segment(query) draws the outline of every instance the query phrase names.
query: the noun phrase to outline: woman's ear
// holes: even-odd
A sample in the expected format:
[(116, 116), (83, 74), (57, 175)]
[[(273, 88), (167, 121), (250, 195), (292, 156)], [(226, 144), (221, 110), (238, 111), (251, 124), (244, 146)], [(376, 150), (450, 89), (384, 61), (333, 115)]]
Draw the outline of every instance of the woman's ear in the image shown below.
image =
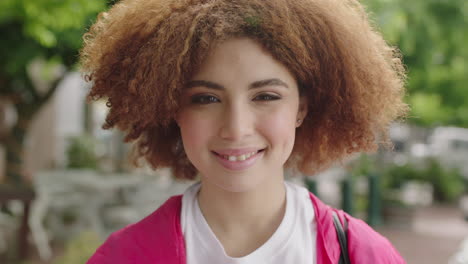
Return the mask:
[(308, 101), (306, 96), (301, 96), (300, 99), (299, 103), (299, 107), (297, 117), (296, 127), (300, 127), (307, 115), (308, 109)]

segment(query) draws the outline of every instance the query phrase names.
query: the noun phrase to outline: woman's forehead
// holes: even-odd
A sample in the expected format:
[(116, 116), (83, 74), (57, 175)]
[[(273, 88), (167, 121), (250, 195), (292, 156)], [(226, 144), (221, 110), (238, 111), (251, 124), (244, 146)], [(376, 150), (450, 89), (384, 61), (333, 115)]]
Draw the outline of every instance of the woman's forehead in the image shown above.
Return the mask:
[(218, 44), (209, 52), (207, 56), (195, 72), (190, 81), (203, 80), (222, 85), (232, 83), (241, 83), (252, 88), (267, 85), (281, 85), (285, 87), (291, 87), (295, 86), (296, 80), (287, 68), (287, 67), (278, 61), (256, 41), (248, 38), (232, 38)]

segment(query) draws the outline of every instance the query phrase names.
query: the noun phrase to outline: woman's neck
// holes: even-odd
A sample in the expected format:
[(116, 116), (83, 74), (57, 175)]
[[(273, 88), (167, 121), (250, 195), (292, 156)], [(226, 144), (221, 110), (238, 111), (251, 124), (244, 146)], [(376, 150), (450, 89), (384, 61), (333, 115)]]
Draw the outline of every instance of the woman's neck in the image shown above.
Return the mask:
[(281, 180), (264, 183), (251, 190), (243, 192), (229, 192), (203, 181), (201, 188), (198, 194), (198, 200), (200, 208), (207, 222), (214, 233), (225, 249), (227, 253), (232, 256), (239, 255), (244, 255), (256, 249), (268, 240), (280, 224), (285, 212), (286, 204), (286, 191), (282, 177)]

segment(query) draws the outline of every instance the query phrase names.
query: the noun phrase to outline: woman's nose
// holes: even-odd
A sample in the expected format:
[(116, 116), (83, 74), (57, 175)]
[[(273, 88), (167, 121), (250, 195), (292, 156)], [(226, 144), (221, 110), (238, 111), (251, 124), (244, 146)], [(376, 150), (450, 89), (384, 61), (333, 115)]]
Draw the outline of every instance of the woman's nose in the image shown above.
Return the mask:
[(221, 138), (227, 140), (232, 141), (236, 141), (248, 136), (252, 134), (254, 125), (253, 124), (253, 113), (247, 107), (242, 104), (234, 104), (227, 107), (220, 118), (221, 120), (220, 124), (221, 124), (219, 133)]

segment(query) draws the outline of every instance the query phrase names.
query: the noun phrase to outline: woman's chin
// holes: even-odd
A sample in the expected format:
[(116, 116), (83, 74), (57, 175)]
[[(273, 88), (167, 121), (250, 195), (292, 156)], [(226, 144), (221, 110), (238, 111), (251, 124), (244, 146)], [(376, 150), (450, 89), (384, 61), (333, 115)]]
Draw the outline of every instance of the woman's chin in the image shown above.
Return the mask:
[(254, 179), (251, 177), (247, 177), (244, 179), (240, 179), (239, 177), (236, 179), (218, 181), (214, 181), (207, 177), (202, 176), (201, 181), (202, 181), (202, 185), (206, 184), (223, 191), (231, 193), (236, 193), (249, 192), (254, 190), (258, 188), (262, 183), (264, 179), (260, 178)]

